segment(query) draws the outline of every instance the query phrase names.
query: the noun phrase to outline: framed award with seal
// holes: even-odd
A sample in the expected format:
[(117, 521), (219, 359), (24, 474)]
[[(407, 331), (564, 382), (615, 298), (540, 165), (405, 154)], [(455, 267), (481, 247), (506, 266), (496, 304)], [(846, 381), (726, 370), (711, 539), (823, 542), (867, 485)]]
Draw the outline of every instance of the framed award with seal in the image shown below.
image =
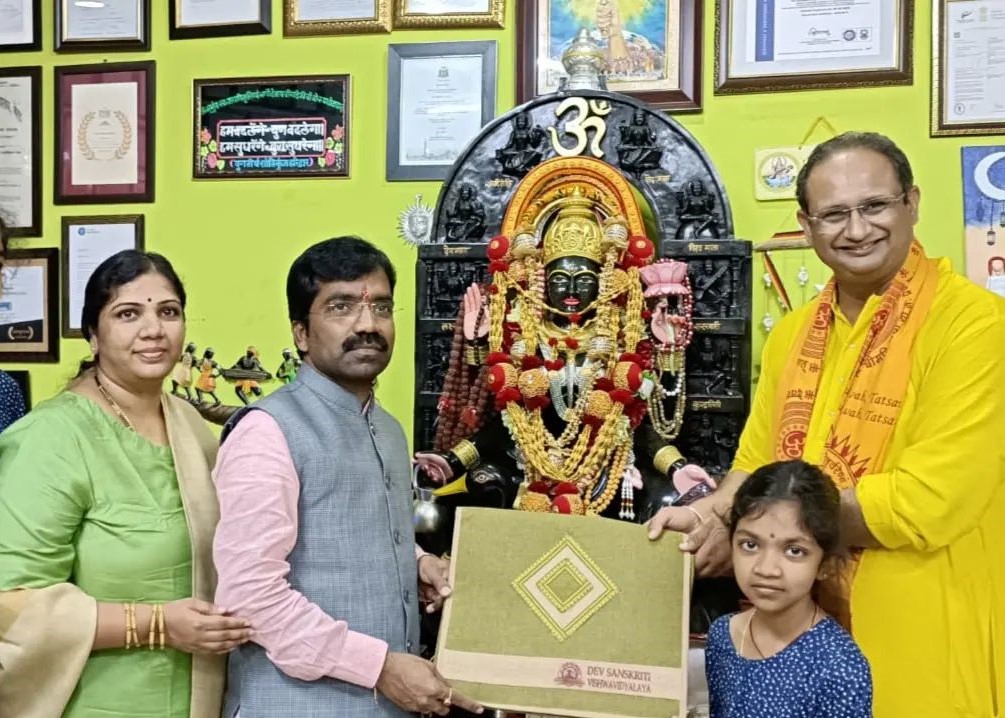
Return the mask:
[(59, 362), (58, 250), (53, 248), (13, 250), (8, 252), (0, 273), (0, 362)]
[[(687, 713), (687, 668), (692, 557), (678, 549), (681, 535), (669, 534), (651, 542), (637, 524), (604, 518), (524, 511), (460, 507), (455, 518), (449, 582), (454, 590), (444, 606), (435, 658), (437, 669), (459, 692), (489, 708), (512, 712), (598, 718), (684, 718)], [(499, 550), (501, 536), (506, 550)]]
[(57, 67), (55, 73), (55, 146), (54, 204), (80, 204), (152, 202), (154, 198), (154, 123), (155, 63), (148, 62)]

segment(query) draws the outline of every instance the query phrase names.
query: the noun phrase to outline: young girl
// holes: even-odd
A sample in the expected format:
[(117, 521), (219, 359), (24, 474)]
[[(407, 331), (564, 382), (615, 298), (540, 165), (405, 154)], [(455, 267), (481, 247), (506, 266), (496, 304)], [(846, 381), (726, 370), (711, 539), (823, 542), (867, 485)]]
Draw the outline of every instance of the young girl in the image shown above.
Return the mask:
[(738, 584), (754, 608), (716, 620), (709, 630), (705, 664), (711, 701), (711, 718), (870, 718), (873, 688), (868, 663), (848, 634), (816, 605), (811, 593), (816, 581), (837, 568), (839, 545), (839, 495), (835, 486), (820, 470), (799, 460), (770, 464), (755, 471), (739, 488), (734, 499), (729, 525), (733, 564)]

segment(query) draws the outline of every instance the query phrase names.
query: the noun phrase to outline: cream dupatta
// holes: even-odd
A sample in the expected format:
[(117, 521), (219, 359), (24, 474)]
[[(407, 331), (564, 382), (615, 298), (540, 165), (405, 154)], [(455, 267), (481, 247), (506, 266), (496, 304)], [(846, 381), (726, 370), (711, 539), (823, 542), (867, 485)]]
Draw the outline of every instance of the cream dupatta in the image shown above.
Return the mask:
[[(4, 718), (60, 718), (90, 654), (94, 636), (97, 608), (96, 601), (72, 584), (62, 583), (40, 589), (28, 589), (0, 592), (0, 715)], [(211, 478), (218, 443), (195, 409), (182, 400), (164, 395), (162, 405), (192, 546), (193, 595), (210, 603), (214, 598), (216, 575), (212, 560), (212, 538), (219, 516), (217, 501)], [(225, 657), (195, 654), (192, 658), (191, 718), (219, 718), (225, 677)]]

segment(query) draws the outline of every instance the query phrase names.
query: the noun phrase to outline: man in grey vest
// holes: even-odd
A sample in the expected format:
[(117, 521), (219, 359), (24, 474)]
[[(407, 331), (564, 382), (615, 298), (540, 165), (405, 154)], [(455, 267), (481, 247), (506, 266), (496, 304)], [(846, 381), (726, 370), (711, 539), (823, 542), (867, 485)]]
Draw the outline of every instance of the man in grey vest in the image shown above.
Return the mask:
[(394, 341), (394, 269), (384, 253), (358, 237), (343, 237), (314, 244), (293, 263), (287, 279), (287, 299), (294, 340), (304, 363), (295, 380), (235, 415), (226, 427), (214, 475), (222, 515), (214, 541), (214, 560), (220, 577), (216, 601), (252, 621), (253, 640), (231, 654), (224, 718), (305, 718), (402, 716), (410, 712), (448, 713), (452, 705), (481, 713), (481, 707), (455, 692), (430, 663), (419, 657), (419, 602), (436, 611), (449, 591), (446, 561), (417, 549), (412, 532), (410, 458), (402, 426), (373, 399), (373, 382), (389, 363)]

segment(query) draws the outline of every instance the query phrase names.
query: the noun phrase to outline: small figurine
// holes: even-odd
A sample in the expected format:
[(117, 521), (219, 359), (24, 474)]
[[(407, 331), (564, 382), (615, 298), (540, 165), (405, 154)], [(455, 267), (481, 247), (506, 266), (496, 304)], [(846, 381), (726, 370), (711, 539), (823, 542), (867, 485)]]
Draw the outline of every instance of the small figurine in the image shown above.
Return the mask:
[(531, 127), (531, 117), (529, 112), (525, 111), (516, 115), (512, 121), (512, 130), (508, 141), (505, 147), (496, 150), (495, 157), (501, 166), (503, 174), (515, 177), (522, 177), (532, 168), (541, 162), (544, 156), (546, 133), (538, 126)]
[(447, 220), (446, 224), (447, 242), (459, 242), (478, 241), (482, 239), (486, 227), (485, 211), (482, 204), (476, 198), (474, 185), (464, 184), (459, 191), (458, 196), (451, 209), (447, 211)]
[(171, 392), (172, 395), (179, 396), (179, 387), (184, 391), (185, 397), (188, 401), (192, 401), (191, 389), (192, 383), (192, 371), (198, 360), (196, 353), (196, 347), (195, 343), (190, 342), (186, 346), (171, 376), (172, 385)]
[(289, 384), (295, 379), (302, 363), (301, 359), (295, 355), (289, 348), (285, 348), (282, 353), (283, 360), (276, 373), (276, 377), (281, 380), (284, 384)]
[(199, 364), (199, 376), (195, 383), (195, 389), (198, 403), (201, 404), (204, 402), (203, 394), (208, 394), (214, 399), (214, 405), (218, 405), (222, 403), (215, 393), (216, 385), (216, 377), (220, 376), (219, 365), (213, 358), (216, 352), (211, 348), (207, 348), (204, 352), (201, 360)]
[(676, 239), (714, 239), (719, 237), (718, 222), (718, 216), (715, 210), (715, 200), (700, 180), (692, 180), (687, 183), (686, 191), (676, 191), (677, 207), (677, 216), (680, 222), (676, 234)]
[(259, 398), (262, 394), (259, 382), (271, 380), (272, 376), (261, 365), (257, 348), (249, 345), (245, 354), (239, 358), (231, 368), (221, 372), (222, 376), (229, 381), (235, 382), (235, 393), (245, 406), (250, 404), (249, 393)]
[(639, 108), (634, 111), (631, 123), (622, 123), (619, 128), (620, 132), (620, 142), (617, 147), (617, 152), (620, 166), (624, 171), (638, 179), (645, 170), (659, 169), (662, 158), (663, 151), (657, 144), (657, 134), (648, 126), (645, 110)]

